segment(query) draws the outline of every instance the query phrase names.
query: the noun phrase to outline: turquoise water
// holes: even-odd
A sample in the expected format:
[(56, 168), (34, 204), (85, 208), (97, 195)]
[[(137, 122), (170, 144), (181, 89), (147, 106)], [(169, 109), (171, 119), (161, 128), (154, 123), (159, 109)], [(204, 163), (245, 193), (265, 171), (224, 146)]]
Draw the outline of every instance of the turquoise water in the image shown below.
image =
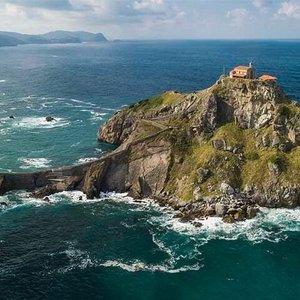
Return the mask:
[[(136, 204), (125, 195), (110, 194), (93, 201), (80, 200), (78, 192), (60, 194), (52, 196), (53, 204), (48, 205), (23, 193), (13, 193), (0, 197), (0, 201), (6, 201), (10, 206), (0, 209), (0, 299), (225, 299), (300, 299), (299, 255), (300, 235), (300, 210), (265, 210), (257, 219), (234, 225), (222, 224), (219, 219), (211, 218), (205, 221), (203, 227), (199, 229), (174, 219), (171, 212), (163, 210), (150, 202)], [(26, 46), (0, 49), (0, 172), (25, 172), (72, 164), (94, 159), (114, 148), (96, 141), (97, 130), (113, 113), (124, 106), (167, 90), (193, 91), (204, 88), (215, 82), (221, 72), (237, 64), (244, 64), (251, 60), (255, 63), (259, 73), (264, 71), (278, 76), (285, 91), (296, 100), (300, 100), (300, 42), (294, 41), (259, 42), (255, 41), (184, 41), (154, 42), (125, 42), (100, 45), (42, 46)], [(49, 114), (57, 120), (50, 124), (43, 120)]]

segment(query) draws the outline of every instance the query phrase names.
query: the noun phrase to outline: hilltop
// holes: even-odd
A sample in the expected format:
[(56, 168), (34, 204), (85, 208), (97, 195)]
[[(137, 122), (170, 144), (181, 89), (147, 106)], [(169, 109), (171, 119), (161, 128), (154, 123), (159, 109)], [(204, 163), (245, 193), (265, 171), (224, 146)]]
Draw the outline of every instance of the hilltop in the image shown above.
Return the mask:
[(274, 81), (267, 81), (221, 77), (212, 87), (201, 91), (187, 94), (171, 91), (150, 99), (141, 101), (117, 113), (99, 130), (98, 139), (119, 146), (115, 151), (97, 161), (80, 166), (26, 175), (13, 175), (7, 174), (0, 176), (0, 192), (4, 193), (13, 189), (37, 190), (33, 194), (39, 198), (59, 191), (76, 189), (85, 192), (89, 198), (97, 197), (101, 191), (127, 192), (135, 198), (153, 197), (162, 204), (171, 206), (179, 212), (177, 216), (185, 220), (212, 215), (221, 216), (227, 223), (254, 217), (259, 210), (258, 206), (294, 208), (300, 204), (300, 108), (298, 103), (289, 99)]
[(0, 31), (0, 46), (14, 46), (28, 44), (63, 44), (72, 43), (95, 42), (107, 42), (107, 40), (103, 34), (101, 33), (94, 34), (89, 32), (79, 31), (75, 32), (67, 31), (55, 31), (44, 34), (36, 35), (23, 34), (11, 32)]

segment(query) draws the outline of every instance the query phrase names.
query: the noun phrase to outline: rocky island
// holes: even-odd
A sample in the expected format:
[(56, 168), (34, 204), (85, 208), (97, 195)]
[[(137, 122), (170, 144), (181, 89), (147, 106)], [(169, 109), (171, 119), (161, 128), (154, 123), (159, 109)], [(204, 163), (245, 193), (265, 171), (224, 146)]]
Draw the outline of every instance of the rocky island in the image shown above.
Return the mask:
[(155, 199), (162, 205), (167, 205), (179, 212), (175, 215), (184, 221), (211, 216), (220, 216), (226, 222), (233, 222), (255, 217), (260, 206), (274, 208), (294, 208), (300, 204), (300, 108), (298, 103), (289, 99), (274, 80), (243, 79), (223, 76), (212, 86), (204, 90), (188, 94), (171, 91), (150, 99), (141, 101), (116, 113), (99, 131), (98, 140), (117, 145), (117, 149), (96, 161), (72, 167), (27, 174), (0, 174), (0, 195), (13, 190), (28, 190), (36, 197), (42, 198), (53, 193), (68, 190), (80, 190), (90, 198), (98, 197), (101, 192), (112, 191), (129, 193), (134, 199), (145, 198)]

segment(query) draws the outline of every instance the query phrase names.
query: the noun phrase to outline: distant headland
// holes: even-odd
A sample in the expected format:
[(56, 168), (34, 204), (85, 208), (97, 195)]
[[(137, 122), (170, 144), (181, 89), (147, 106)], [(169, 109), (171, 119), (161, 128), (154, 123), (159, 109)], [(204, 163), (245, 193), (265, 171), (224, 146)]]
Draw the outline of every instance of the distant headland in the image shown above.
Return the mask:
[(19, 33), (13, 32), (0, 31), (0, 47), (11, 46), (15, 46), (29, 44), (68, 44), (73, 43), (96, 42), (106, 42), (108, 41), (105, 36), (101, 33), (93, 33), (82, 31), (53, 31), (48, 33), (36, 35), (23, 34)]

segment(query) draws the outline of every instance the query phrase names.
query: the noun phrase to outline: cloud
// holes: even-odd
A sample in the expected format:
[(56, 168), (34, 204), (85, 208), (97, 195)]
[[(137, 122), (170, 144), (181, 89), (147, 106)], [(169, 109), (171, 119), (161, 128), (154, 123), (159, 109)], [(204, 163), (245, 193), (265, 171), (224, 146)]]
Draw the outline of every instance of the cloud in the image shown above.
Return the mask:
[(18, 6), (25, 7), (38, 8), (42, 8), (52, 10), (71, 10), (72, 6), (68, 0), (6, 0), (5, 2), (8, 4), (12, 4)]
[(290, 37), (299, 38), (300, 14), (300, 0), (246, 0), (242, 1), (214, 0), (0, 0), (0, 30), (18, 31), (28, 33), (37, 33), (59, 29), (70, 30), (84, 30), (96, 32), (102, 32), (112, 38), (143, 38), (247, 38)]
[(259, 13), (264, 14), (270, 13), (274, 8), (274, 2), (271, 0), (253, 0), (252, 3), (255, 8)]
[(234, 27), (240, 27), (248, 25), (248, 20), (249, 22), (252, 18), (252, 17), (248, 10), (243, 8), (237, 8), (227, 12), (226, 16), (229, 20), (231, 25)]
[(25, 11), (21, 8), (18, 6), (13, 5), (8, 3), (9, 4), (6, 4), (4, 12), (8, 16), (19, 18), (26, 18), (27, 16), (26, 11)]
[(282, 3), (281, 2), (281, 6), (279, 9), (277, 13), (278, 16), (280, 16), (288, 18), (300, 19), (300, 3), (298, 2), (292, 2), (286, 1)]
[(163, 0), (144, 0), (142, 1), (134, 1), (132, 5), (133, 9), (139, 11), (144, 11), (159, 12), (164, 11), (166, 8), (165, 1)]
[(253, 0), (253, 3), (254, 7), (255, 7), (260, 9), (265, 7), (268, 6), (269, 2), (270, 1), (264, 0)]

